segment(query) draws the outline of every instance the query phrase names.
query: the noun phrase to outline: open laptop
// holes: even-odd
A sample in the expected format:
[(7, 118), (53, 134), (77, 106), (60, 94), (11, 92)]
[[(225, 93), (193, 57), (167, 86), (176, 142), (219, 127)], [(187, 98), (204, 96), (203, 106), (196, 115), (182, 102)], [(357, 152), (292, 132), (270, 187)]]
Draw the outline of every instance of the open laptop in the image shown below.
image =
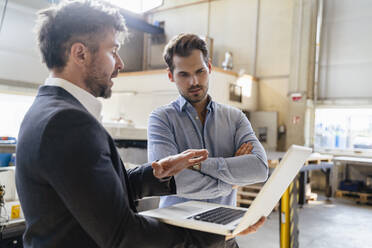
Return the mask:
[(271, 212), (283, 194), (303, 165), (311, 153), (313, 149), (300, 146), (292, 145), (286, 153), (279, 164), (274, 170), (272, 174), (262, 188), (248, 209), (198, 201), (191, 201), (178, 204), (165, 208), (160, 208), (152, 210), (140, 212), (141, 215), (153, 217), (165, 223), (186, 228), (224, 235), (237, 234), (254, 224), (263, 216), (267, 217)]

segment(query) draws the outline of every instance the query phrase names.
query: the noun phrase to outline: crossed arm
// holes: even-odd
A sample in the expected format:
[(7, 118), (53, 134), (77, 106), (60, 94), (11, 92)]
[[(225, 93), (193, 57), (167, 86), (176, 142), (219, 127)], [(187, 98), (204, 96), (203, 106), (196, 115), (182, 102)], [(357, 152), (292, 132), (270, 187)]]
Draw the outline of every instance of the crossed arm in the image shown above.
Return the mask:
[[(268, 169), (266, 155), (262, 146), (256, 138), (249, 122), (247, 118), (242, 114), (236, 124), (235, 139), (234, 144), (237, 148), (234, 156), (226, 158), (222, 157), (210, 157), (201, 163), (201, 171), (185, 170), (175, 175), (175, 179), (177, 187), (177, 194), (183, 197), (195, 199), (210, 199), (230, 194), (235, 185), (245, 185), (263, 181), (267, 178)], [(167, 119), (162, 117), (156, 113), (152, 113), (149, 120), (148, 137), (148, 157), (149, 161), (160, 159), (178, 153), (177, 138), (172, 131), (171, 125)]]

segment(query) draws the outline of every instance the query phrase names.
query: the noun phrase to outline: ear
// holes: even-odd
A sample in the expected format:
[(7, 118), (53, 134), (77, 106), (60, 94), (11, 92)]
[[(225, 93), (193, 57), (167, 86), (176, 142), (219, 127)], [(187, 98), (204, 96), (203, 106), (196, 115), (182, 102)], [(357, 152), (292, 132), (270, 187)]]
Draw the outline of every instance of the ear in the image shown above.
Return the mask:
[(90, 56), (88, 49), (83, 43), (77, 42), (71, 46), (70, 53), (70, 58), (75, 64), (80, 65), (85, 65), (87, 62), (89, 58), (89, 54)]
[(171, 82), (175, 82), (174, 79), (173, 74), (170, 69), (171, 68), (167, 68), (167, 71), (168, 77)]
[(211, 59), (209, 57), (208, 62), (209, 75), (211, 72), (212, 67), (211, 63)]

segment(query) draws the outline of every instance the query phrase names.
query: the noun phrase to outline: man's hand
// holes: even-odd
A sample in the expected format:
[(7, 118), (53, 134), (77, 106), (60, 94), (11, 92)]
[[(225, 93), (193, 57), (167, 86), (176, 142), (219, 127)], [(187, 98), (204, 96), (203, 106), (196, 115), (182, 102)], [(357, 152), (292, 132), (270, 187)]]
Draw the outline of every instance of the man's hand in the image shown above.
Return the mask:
[(247, 143), (243, 143), (236, 152), (235, 155), (235, 156), (239, 156), (249, 154), (251, 154), (251, 152), (253, 148), (252, 144), (249, 142)]
[(184, 169), (196, 164), (200, 163), (205, 160), (208, 156), (208, 151), (205, 149), (196, 150), (198, 149), (188, 149), (182, 153), (164, 158), (158, 161), (153, 162), (152, 165), (154, 176), (160, 179), (161, 178), (172, 176), (176, 174)]
[(255, 224), (249, 227), (238, 234), (236, 235), (230, 235), (226, 236), (226, 240), (228, 240), (234, 238), (236, 236), (240, 236), (245, 235), (256, 232), (265, 222), (266, 221), (266, 217), (262, 216)]

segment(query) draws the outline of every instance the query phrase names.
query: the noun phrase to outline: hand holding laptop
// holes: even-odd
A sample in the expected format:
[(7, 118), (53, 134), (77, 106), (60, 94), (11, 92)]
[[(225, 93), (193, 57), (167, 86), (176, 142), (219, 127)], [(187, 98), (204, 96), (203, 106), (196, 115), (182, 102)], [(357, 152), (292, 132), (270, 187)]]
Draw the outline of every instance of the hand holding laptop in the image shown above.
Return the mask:
[(248, 234), (256, 232), (260, 227), (262, 227), (266, 220), (266, 217), (262, 216), (254, 225), (250, 226), (246, 229), (239, 233), (235, 235), (231, 234), (232, 235), (226, 235), (226, 240), (232, 239), (233, 238), (237, 236), (247, 235)]
[(196, 164), (200, 163), (208, 158), (208, 151), (205, 149), (188, 149), (182, 153), (164, 158), (158, 161), (153, 162), (152, 165), (154, 176), (160, 179), (161, 178), (172, 176), (185, 169)]

